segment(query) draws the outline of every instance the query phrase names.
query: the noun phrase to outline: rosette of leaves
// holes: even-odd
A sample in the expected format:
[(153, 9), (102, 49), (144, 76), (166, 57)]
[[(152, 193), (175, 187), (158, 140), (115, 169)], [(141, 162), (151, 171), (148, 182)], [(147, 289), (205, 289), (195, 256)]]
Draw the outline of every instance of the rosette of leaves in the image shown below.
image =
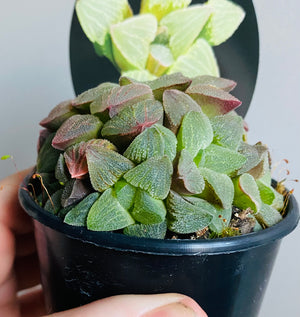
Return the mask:
[(219, 45), (231, 37), (244, 19), (245, 13), (243, 9), (232, 1), (224, 0), (209, 0), (203, 4), (191, 5), (192, 0), (142, 0), (139, 15), (134, 15), (127, 0), (77, 0), (75, 5), (78, 18), (83, 30), (99, 56), (108, 58), (121, 74), (142, 81), (152, 80), (162, 75), (180, 72), (187, 76), (192, 77), (203, 75), (219, 76), (219, 68), (212, 47)]
[(37, 200), (45, 209), (63, 219), (66, 224), (85, 227), (94, 231), (122, 231), (126, 234), (140, 237), (163, 238), (175, 235), (182, 237), (189, 235), (216, 237), (244, 233), (244, 229), (236, 226), (237, 220), (247, 224), (247, 232), (271, 226), (280, 221), (284, 198), (271, 185), (270, 162), (268, 148), (260, 143), (253, 145), (247, 143), (243, 120), (234, 110), (242, 103), (229, 92), (237, 85), (231, 80), (209, 76), (200, 76), (190, 79), (180, 74), (164, 75), (157, 80), (140, 83), (128, 77), (121, 77), (118, 84), (104, 83), (83, 93), (74, 99), (63, 102), (56, 106), (40, 124), (44, 127), (40, 136), (36, 171), (42, 184), (33, 181)]

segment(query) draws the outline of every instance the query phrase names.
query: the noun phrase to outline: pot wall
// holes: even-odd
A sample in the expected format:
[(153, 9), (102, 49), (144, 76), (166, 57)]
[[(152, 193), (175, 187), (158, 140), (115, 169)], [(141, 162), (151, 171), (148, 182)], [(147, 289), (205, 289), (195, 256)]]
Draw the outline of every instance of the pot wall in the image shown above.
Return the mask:
[(176, 256), (160, 254), (153, 254), (109, 249), (69, 237), (35, 221), (36, 237), (41, 267), (42, 281), (45, 294), (48, 313), (69, 309), (108, 296), (120, 294), (146, 294), (170, 292), (179, 292), (190, 296), (196, 300), (210, 316), (235, 317), (252, 317), (257, 316), (280, 243), (280, 240), (265, 245), (234, 253), (206, 254)]

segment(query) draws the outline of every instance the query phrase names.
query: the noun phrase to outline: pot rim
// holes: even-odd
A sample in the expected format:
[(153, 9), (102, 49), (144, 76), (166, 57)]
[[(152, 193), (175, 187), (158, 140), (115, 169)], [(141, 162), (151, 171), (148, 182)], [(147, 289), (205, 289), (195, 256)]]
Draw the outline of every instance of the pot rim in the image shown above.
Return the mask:
[(43, 225), (61, 233), (72, 239), (76, 239), (86, 243), (90, 243), (100, 247), (127, 252), (155, 254), (174, 256), (221, 254), (226, 254), (244, 251), (253, 248), (262, 246), (283, 238), (295, 229), (299, 221), (299, 211), (297, 202), (293, 194), (290, 196), (287, 208), (287, 214), (282, 221), (275, 225), (266, 229), (256, 232), (240, 236), (225, 238), (218, 238), (209, 240), (163, 239), (142, 238), (127, 236), (121, 233), (107, 232), (99, 232), (91, 231), (84, 227), (77, 227), (66, 224), (58, 217), (50, 213), (36, 204), (26, 188), (32, 175), (32, 171), (25, 178), (19, 188), (19, 200), (24, 210), (35, 220)]

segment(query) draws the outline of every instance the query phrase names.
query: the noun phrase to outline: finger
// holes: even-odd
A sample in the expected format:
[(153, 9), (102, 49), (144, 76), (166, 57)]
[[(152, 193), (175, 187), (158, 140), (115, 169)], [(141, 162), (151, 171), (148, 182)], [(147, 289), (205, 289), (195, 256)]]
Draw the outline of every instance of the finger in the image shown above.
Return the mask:
[(22, 209), (19, 203), (18, 198), (18, 194), (19, 186), (25, 176), (29, 173), (31, 169), (28, 169), (8, 177), (1, 181), (0, 182), (0, 222), (7, 227), (17, 234), (24, 234), (29, 232), (33, 230), (32, 220)]
[(104, 299), (98, 301), (82, 307), (60, 313), (58, 313), (48, 316), (55, 317), (83, 317), (105, 316), (124, 317), (157, 317), (161, 316), (168, 317), (208, 317), (205, 313), (195, 301), (186, 296), (178, 294), (161, 294), (159, 295), (126, 295), (116, 296)]
[(15, 272), (17, 280), (17, 286), (18, 290), (23, 290), (37, 285), (40, 284), (40, 273), (38, 257), (36, 253), (24, 257), (16, 259), (15, 264)]
[(44, 302), (43, 293), (41, 286), (40, 285), (32, 289), (31, 289), (25, 292), (21, 295), (19, 297), (20, 306), (21, 314), (22, 317), (36, 317), (41, 316), (45, 314), (45, 306)]
[(21, 235), (17, 235), (15, 238), (16, 242), (16, 257), (22, 257), (30, 255), (37, 252), (36, 244), (34, 234), (33, 232), (25, 234)]

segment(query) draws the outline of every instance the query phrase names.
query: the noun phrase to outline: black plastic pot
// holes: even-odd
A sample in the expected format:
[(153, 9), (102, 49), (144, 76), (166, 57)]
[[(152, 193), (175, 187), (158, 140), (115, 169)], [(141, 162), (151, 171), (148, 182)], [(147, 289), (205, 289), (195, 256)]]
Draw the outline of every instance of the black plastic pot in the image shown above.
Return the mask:
[(104, 297), (120, 294), (147, 294), (171, 292), (183, 293), (192, 297), (203, 307), (210, 317), (252, 317), (257, 316), (281, 240), (295, 228), (299, 219), (299, 211), (295, 198), (291, 196), (287, 210), (287, 215), (279, 224), (259, 232), (237, 237), (211, 240), (160, 240), (129, 237), (118, 233), (102, 232), (95, 232), (65, 224), (58, 218), (38, 206), (24, 188), (28, 181), (28, 176), (19, 192), (20, 202), (27, 213), (34, 218), (36, 239), (41, 269), (41, 275), (48, 313), (56, 312), (85, 304)]

